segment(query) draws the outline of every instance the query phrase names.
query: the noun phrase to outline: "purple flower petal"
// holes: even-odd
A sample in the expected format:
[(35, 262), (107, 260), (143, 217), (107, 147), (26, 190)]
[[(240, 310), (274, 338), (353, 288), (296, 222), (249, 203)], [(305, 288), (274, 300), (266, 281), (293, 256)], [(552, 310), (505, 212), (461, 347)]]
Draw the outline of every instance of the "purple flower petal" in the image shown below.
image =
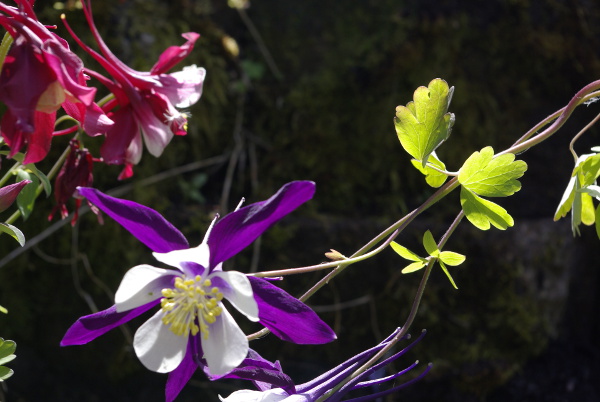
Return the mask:
[(250, 244), (272, 225), (285, 216), (313, 197), (315, 190), (315, 183), (308, 181), (296, 181), (284, 185), (277, 193), (267, 200), (249, 205), (229, 214), (217, 222), (209, 236), (207, 243), (211, 249), (210, 266), (213, 267), (235, 255)]
[(204, 371), (208, 378), (212, 381), (218, 380), (223, 378), (252, 380), (259, 390), (264, 391), (274, 388), (281, 388), (290, 394), (295, 393), (295, 388), (294, 383), (290, 377), (282, 371), (281, 367), (278, 361), (273, 363), (265, 359), (252, 349), (249, 349), (247, 356), (239, 366), (223, 376), (217, 376), (211, 375), (206, 365), (201, 361), (200, 366)]
[(153, 251), (162, 253), (180, 249), (184, 249), (189, 247), (188, 242), (181, 232), (177, 229), (155, 210), (131, 201), (115, 198), (107, 195), (93, 188), (84, 188), (80, 187), (78, 192), (116, 221), (147, 246)]
[(128, 311), (117, 313), (115, 305), (105, 310), (79, 318), (67, 331), (61, 342), (61, 346), (79, 345), (88, 343), (99, 336), (120, 325), (127, 322), (136, 317), (142, 314), (159, 303), (160, 299)]
[(191, 342), (188, 342), (187, 352), (179, 366), (174, 370), (170, 372), (166, 383), (165, 394), (166, 402), (171, 402), (176, 398), (192, 376), (198, 367), (193, 358), (191, 348)]
[(254, 296), (259, 306), (259, 322), (281, 339), (299, 344), (319, 344), (331, 342), (337, 338), (334, 331), (318, 317), (316, 313), (306, 305), (283, 290), (260, 278), (248, 276), (252, 285)]

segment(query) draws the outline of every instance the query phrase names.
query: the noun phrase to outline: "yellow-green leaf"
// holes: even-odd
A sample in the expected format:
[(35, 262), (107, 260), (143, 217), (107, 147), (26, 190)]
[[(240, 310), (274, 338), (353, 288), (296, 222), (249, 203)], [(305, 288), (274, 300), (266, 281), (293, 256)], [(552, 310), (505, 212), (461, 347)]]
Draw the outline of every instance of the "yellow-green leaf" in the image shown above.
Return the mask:
[(492, 202), (479, 197), (477, 195), (463, 187), (462, 186), (460, 198), (461, 204), (466, 217), (473, 225), (482, 230), (489, 230), (490, 224), (499, 229), (503, 230), (514, 225), (514, 220), (504, 208)]
[(393, 240), (390, 244), (390, 245), (395, 252), (403, 258), (412, 261), (422, 261), (423, 259), (416, 254), (409, 250), (405, 247), (401, 245), (394, 241)]
[(404, 274), (407, 274), (421, 269), (428, 263), (425, 261), (418, 261), (420, 262), (415, 262), (410, 264), (404, 268), (400, 271)]
[(463, 255), (455, 252), (447, 251), (442, 251), (439, 256), (439, 259), (446, 264), (452, 266), (457, 266), (463, 263), (466, 259), (467, 258)]
[(430, 154), (449, 136), (454, 122), (454, 115), (447, 112), (452, 97), (453, 91), (443, 79), (433, 79), (427, 87), (421, 86), (414, 92), (413, 100), (405, 106), (397, 106), (396, 111), (395, 126), (398, 137), (403, 147), (412, 157), (421, 162), (423, 168), (426, 164)]

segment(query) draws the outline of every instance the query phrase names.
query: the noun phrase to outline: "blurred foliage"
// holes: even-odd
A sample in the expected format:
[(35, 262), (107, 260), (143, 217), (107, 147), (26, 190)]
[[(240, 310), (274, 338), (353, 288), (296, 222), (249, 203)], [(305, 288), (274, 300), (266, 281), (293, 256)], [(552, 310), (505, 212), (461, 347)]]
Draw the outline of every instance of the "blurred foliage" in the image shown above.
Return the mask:
[[(112, 0), (93, 2), (96, 24), (114, 53), (133, 68), (147, 71), (166, 47), (183, 42), (182, 32), (195, 31), (203, 35), (185, 64), (196, 64), (208, 70), (202, 98), (192, 109), (188, 136), (175, 138), (159, 160), (145, 153), (132, 181), (132, 189), (124, 196), (163, 212), (195, 244), (200, 242), (214, 212), (231, 210), (244, 195), (250, 203), (268, 196), (284, 182), (303, 178), (317, 181), (317, 197), (264, 236), (260, 248), (259, 269), (313, 265), (332, 247), (347, 255), (432, 193), (401, 148), (393, 128), (394, 108), (411, 100), (414, 89), (439, 76), (456, 88), (450, 109), (457, 117), (451, 137), (437, 152), (453, 171), (474, 151), (488, 145), (502, 150), (545, 116), (562, 107), (579, 88), (600, 75), (600, 5), (590, 0), (557, 1), (497, 0), (467, 4), (456, 0), (254, 1), (247, 10), (232, 10), (224, 0)], [(27, 253), (0, 267), (0, 301), (12, 314), (0, 316), (1, 335), (19, 341), (20, 355), (12, 366), (18, 374), (9, 382), (16, 400), (31, 401), (53, 395), (59, 400), (155, 400), (167, 377), (146, 372), (132, 353), (130, 338), (139, 323), (128, 325), (129, 332), (114, 330), (86, 346), (62, 349), (57, 346), (66, 329), (77, 317), (108, 306), (124, 272), (136, 264), (153, 262), (149, 250), (109, 219), (100, 227), (93, 216), (85, 216), (75, 229), (61, 229)], [(501, 237), (489, 233), (478, 239), (468, 231), (452, 242), (451, 249), (467, 255), (467, 261), (453, 275), (460, 290), (454, 291), (440, 272), (432, 280), (413, 333), (428, 327), (429, 333), (408, 359), (437, 362), (431, 378), (448, 378), (462, 390), (483, 397), (513, 374), (555, 334), (556, 319), (547, 318), (548, 310), (561, 311), (560, 305), (537, 300), (535, 290), (523, 290), (522, 269), (540, 264), (557, 268), (557, 239), (540, 246), (539, 260), (522, 261), (506, 255), (511, 243), (497, 246), (496, 257), (477, 253)], [(341, 341), (331, 345), (310, 347), (257, 340), (256, 347), (270, 359), (283, 358), (298, 363), (283, 367), (301, 381), (373, 343), (404, 321), (420, 278), (399, 276), (402, 261), (391, 252), (352, 268), (311, 301), (339, 333)], [(515, 218), (517, 230), (522, 217), (551, 216), (563, 190), (555, 186), (562, 176), (565, 185), (573, 163), (564, 146), (594, 111), (592, 107), (579, 110), (554, 140), (522, 156), (531, 168), (523, 179), (523, 190), (504, 205)], [(68, 38), (58, 16), (63, 12), (83, 41), (95, 47), (79, 9), (55, 10), (53, 0), (36, 0), (40, 20), (57, 25), (57, 32)], [(175, 167), (221, 155), (228, 156), (200, 170), (146, 186), (142, 180)], [(17, 222), (29, 240), (46, 229), (52, 200), (40, 200), (27, 222)], [(424, 216), (438, 237), (446, 220), (459, 210), (458, 197), (450, 197), (447, 203)], [(120, 166), (95, 170), (95, 186), (105, 191), (115, 186)], [(298, 295), (323, 274), (315, 274), (284, 280), (283, 287)], [(198, 375), (179, 400), (200, 400), (203, 377)], [(229, 265), (241, 270), (251, 266), (257, 247), (248, 249)], [(343, 311), (334, 306), (363, 295), (366, 290), (370, 301)], [(404, 234), (403, 245), (410, 247), (426, 229), (424, 225)], [(66, 148), (69, 138), (55, 138), (50, 161)], [(8, 254), (16, 245), (5, 237), (0, 256)], [(223, 396), (231, 390), (230, 383), (214, 384)], [(244, 16), (254, 24), (262, 39), (252, 36)], [(91, 69), (101, 69), (82, 52), (78, 52)], [(97, 154), (98, 143), (94, 139), (84, 142)], [(202, 400), (216, 400), (213, 391)], [(549, 160), (556, 171), (547, 174)]]

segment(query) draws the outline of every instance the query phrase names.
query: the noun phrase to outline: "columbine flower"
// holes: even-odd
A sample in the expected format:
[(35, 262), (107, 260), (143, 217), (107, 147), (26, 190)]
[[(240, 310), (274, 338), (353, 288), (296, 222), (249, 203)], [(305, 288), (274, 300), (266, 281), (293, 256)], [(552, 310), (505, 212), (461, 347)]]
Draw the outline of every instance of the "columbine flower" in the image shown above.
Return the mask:
[(1, 125), (2, 136), (11, 148), (11, 157), (27, 144), (27, 150), (24, 163), (34, 163), (43, 159), (48, 152), (54, 127), (56, 111), (63, 105), (68, 114), (83, 123), (84, 128), (89, 135), (96, 135), (106, 132), (112, 122), (93, 101), (97, 89), (86, 87), (82, 61), (69, 49), (66, 42), (51, 32), (38, 21), (30, 3), (25, 0), (18, 0), (19, 8), (11, 7), (0, 2), (0, 25), (7, 29), (14, 41), (3, 63), (0, 78), (0, 101), (4, 102), (8, 109), (2, 118)]
[[(47, 220), (52, 220), (55, 213), (60, 210), (61, 219), (65, 219), (69, 213), (65, 204), (77, 194), (77, 187), (82, 186), (90, 186), (93, 181), (93, 159), (91, 154), (86, 148), (82, 148), (80, 142), (76, 140), (71, 140), (69, 145), (70, 147), (70, 152), (56, 178), (54, 192), (55, 200), (57, 205), (53, 208)], [(75, 200), (76, 206), (74, 215), (71, 224), (74, 225), (78, 218), (78, 211), (82, 200), (78, 196)]]
[[(263, 384), (259, 384), (260, 391), (248, 390), (242, 390), (234, 392), (226, 398), (220, 398), (224, 402), (313, 402), (322, 397), (347, 378), (357, 369), (388, 344), (400, 329), (398, 329), (378, 345), (353, 357), (331, 370), (309, 382), (296, 386), (294, 391), (290, 391), (290, 388), (270, 388)], [(424, 330), (420, 337), (401, 351), (372, 366), (348, 382), (323, 401), (328, 402), (339, 402), (351, 391), (373, 386), (374, 390), (370, 395), (344, 400), (355, 402), (362, 402), (371, 401), (393, 393), (419, 380), (430, 370), (431, 364), (420, 374), (416, 377), (399, 385), (395, 385), (388, 389), (379, 391), (378, 389), (381, 384), (394, 380), (416, 367), (418, 361), (401, 371), (381, 378), (375, 378), (385, 367), (412, 348), (425, 334)], [(259, 367), (254, 367), (254, 371), (260, 371)], [(237, 378), (248, 378), (242, 377), (231, 376)]]
[(100, 50), (100, 54), (82, 42), (67, 25), (67, 29), (82, 48), (95, 58), (111, 76), (111, 80), (94, 71), (85, 70), (91, 75), (105, 85), (114, 95), (115, 99), (104, 106), (104, 110), (111, 111), (110, 116), (116, 123), (107, 133), (100, 151), (105, 162), (111, 164), (121, 164), (126, 165), (119, 178), (123, 179), (132, 175), (132, 166), (140, 162), (144, 142), (147, 149), (154, 156), (159, 157), (174, 135), (185, 135), (187, 131), (187, 117), (176, 108), (187, 108), (197, 102), (201, 96), (205, 73), (205, 69), (194, 66), (185, 67), (182, 71), (169, 74), (164, 74), (189, 54), (199, 36), (197, 33), (186, 33), (182, 35), (188, 41), (180, 46), (171, 46), (163, 52), (158, 61), (149, 72), (140, 72), (132, 69), (119, 60), (104, 43), (93, 21), (90, 0), (81, 1), (85, 15)]
[(219, 376), (228, 373), (241, 363), (248, 355), (248, 341), (223, 304), (224, 298), (252, 321), (258, 321), (281, 339), (302, 344), (326, 343), (335, 339), (335, 334), (310, 308), (281, 289), (262, 279), (245, 275), (239, 272), (222, 270), (222, 263), (237, 254), (277, 221), (311, 198), (315, 190), (314, 182), (300, 181), (287, 184), (269, 199), (239, 209), (212, 224), (199, 247), (189, 248), (186, 238), (156, 211), (136, 203), (111, 197), (91, 188), (80, 188), (79, 193), (118, 222), (152, 250), (156, 259), (176, 269), (166, 269), (145, 265), (134, 266), (126, 274), (115, 296), (115, 305), (107, 310), (80, 318), (66, 333), (60, 345), (84, 344), (160, 304), (158, 312), (137, 330), (134, 339), (134, 348), (138, 357), (148, 369), (159, 372), (171, 372), (167, 385), (167, 400), (173, 400), (198, 367), (206, 365), (211, 375)]

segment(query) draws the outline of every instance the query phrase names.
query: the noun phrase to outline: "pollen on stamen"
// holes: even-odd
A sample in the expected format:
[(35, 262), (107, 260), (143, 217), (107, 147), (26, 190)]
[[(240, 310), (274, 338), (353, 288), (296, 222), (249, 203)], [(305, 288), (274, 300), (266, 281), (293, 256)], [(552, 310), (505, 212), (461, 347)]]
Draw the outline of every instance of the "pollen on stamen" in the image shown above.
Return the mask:
[(178, 335), (186, 336), (190, 334), (194, 336), (202, 331), (204, 337), (208, 339), (209, 333), (209, 326), (214, 323), (222, 312), (219, 302), (223, 299), (223, 294), (220, 292), (218, 287), (211, 287), (212, 283), (210, 279), (204, 279), (198, 275), (196, 277), (188, 279), (184, 277), (176, 277), (173, 288), (163, 289), (161, 292), (164, 297), (161, 300), (161, 308), (164, 313), (162, 322), (170, 328), (172, 332)]

